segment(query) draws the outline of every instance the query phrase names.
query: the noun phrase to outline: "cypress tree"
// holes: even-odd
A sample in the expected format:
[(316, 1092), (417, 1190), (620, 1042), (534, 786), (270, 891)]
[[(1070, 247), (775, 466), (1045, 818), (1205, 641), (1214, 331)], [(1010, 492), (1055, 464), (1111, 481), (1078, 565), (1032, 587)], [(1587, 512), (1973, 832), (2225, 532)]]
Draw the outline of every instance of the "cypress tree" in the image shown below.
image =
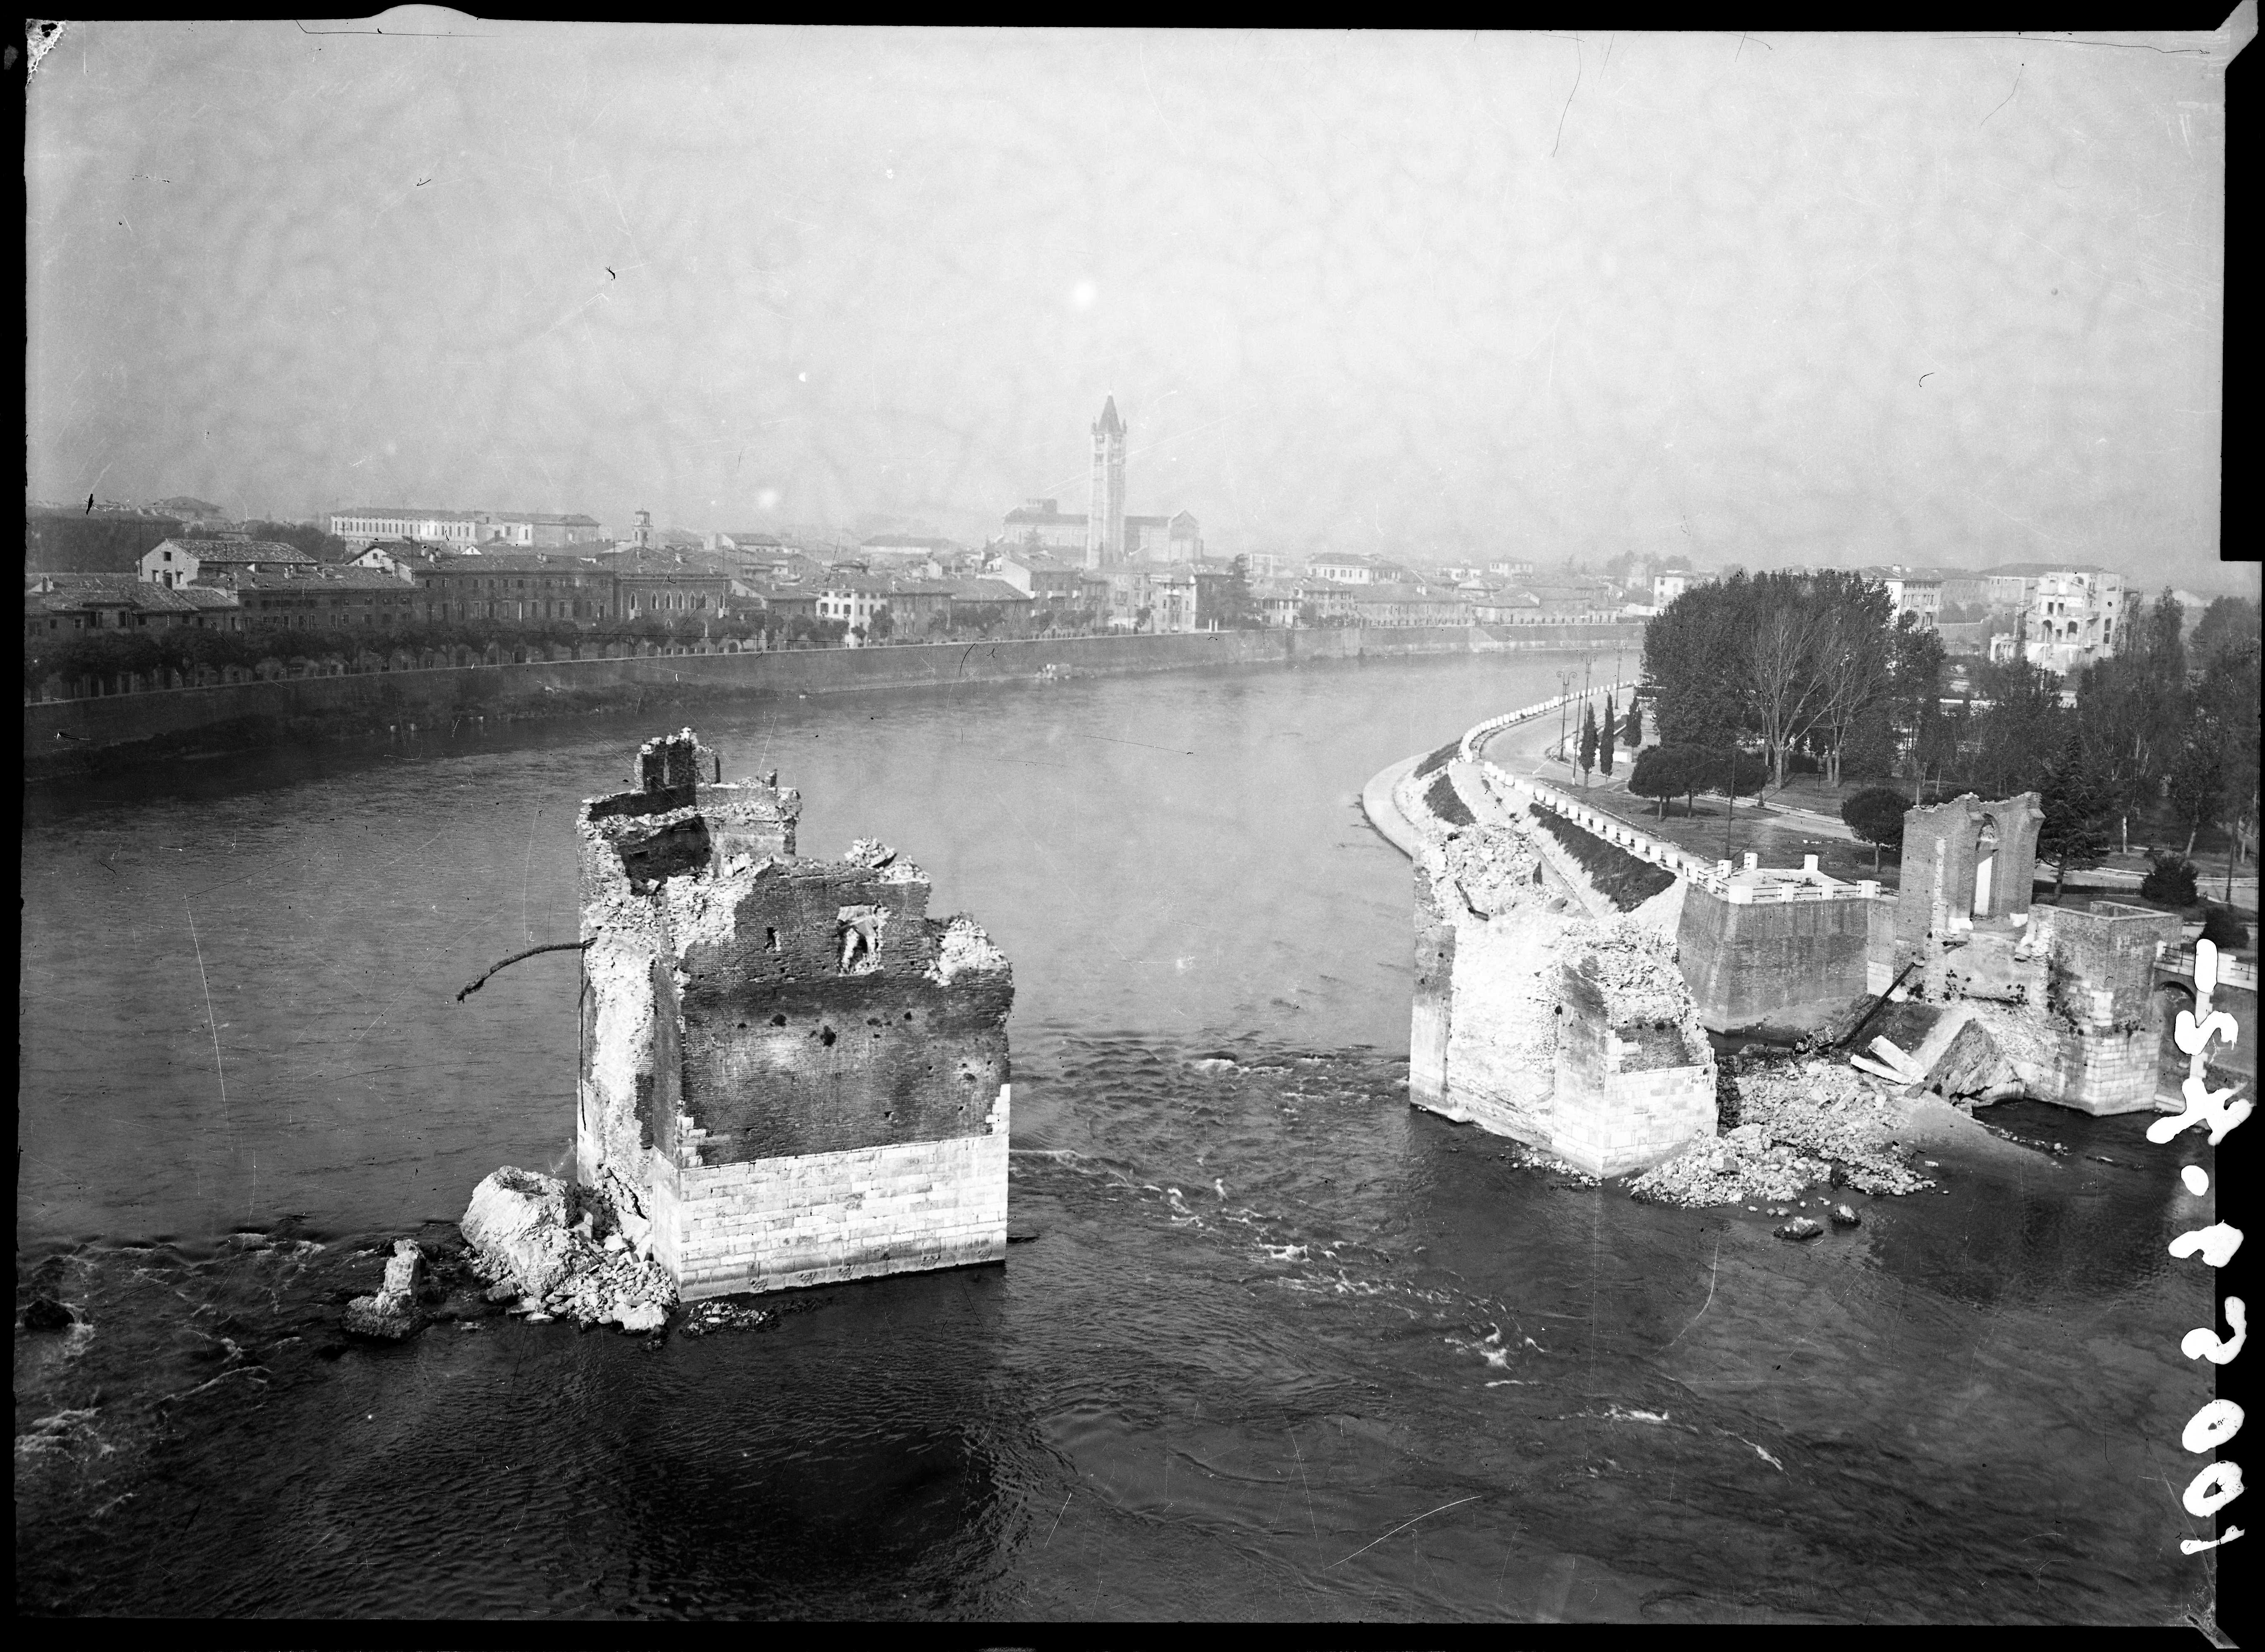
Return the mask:
[(1599, 731), (1599, 768), (1604, 775), (1610, 776), (1613, 771), (1615, 740), (1618, 721), (1613, 695), (1608, 692), (1605, 703), (1605, 710)]
[(1578, 760), (1585, 785), (1589, 773), (1594, 769), (1599, 748), (1599, 738), (1594, 703), (1591, 702), (1584, 706), (1579, 738)]

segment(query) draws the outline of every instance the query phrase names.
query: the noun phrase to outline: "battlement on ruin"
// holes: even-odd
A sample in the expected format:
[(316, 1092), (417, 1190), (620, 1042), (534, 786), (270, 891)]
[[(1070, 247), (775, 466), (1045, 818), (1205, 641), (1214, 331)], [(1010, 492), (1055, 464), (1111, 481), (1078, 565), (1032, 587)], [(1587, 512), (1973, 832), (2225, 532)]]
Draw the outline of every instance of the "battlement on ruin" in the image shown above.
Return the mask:
[(800, 797), (771, 776), (730, 784), (689, 730), (644, 746), (635, 790), (586, 802), (579, 824), (584, 953), (578, 1169), (581, 1182), (612, 1203), (623, 1228), (670, 1267), (685, 1298), (996, 1259), (1003, 1255), (1011, 966), (971, 918), (931, 919), (927, 876), (885, 846), (861, 840), (837, 862), (796, 854)]

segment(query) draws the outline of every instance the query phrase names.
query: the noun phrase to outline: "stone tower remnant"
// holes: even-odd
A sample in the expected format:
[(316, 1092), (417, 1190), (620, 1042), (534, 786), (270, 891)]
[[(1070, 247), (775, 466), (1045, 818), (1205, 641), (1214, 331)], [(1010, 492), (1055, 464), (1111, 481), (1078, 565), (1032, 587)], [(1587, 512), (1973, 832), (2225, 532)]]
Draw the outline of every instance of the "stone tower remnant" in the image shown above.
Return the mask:
[(1929, 997), (1943, 994), (1950, 953), (1963, 947), (1974, 951), (1970, 964), (2009, 953), (2028, 922), (2042, 811), (2037, 793), (2026, 792), (2005, 800), (1985, 803), (1974, 794), (1906, 811), (1890, 977), (1914, 963), (1920, 966), (1917, 979)]
[(1005, 1255), (1009, 1096), (1006, 1021), (1014, 993), (1009, 963), (972, 918), (930, 919), (926, 875), (883, 845), (860, 840), (839, 862), (797, 855), (799, 795), (768, 778), (725, 784), (720, 762), (688, 730), (644, 745), (636, 789), (585, 802), (579, 821), (583, 954), (577, 1156), (579, 1181), (609, 1208), (621, 1232), (668, 1270), (683, 1300), (1000, 1260)]
[(1100, 418), (1091, 427), (1094, 444), (1085, 563), (1089, 570), (1112, 568), (1124, 563), (1125, 553), (1125, 445), (1128, 430), (1118, 413), (1111, 396), (1107, 398)]

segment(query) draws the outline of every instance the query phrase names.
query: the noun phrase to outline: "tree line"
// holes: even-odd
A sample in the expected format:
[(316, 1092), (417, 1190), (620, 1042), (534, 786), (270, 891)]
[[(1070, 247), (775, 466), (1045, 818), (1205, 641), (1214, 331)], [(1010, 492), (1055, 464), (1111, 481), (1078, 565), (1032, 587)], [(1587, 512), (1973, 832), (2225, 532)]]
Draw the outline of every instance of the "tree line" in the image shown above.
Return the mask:
[(1905, 807), (1966, 790), (1995, 798), (2035, 790), (2045, 813), (2039, 854), (2066, 870), (2098, 863), (2116, 843), (2128, 851), (2134, 824), (2169, 826), (2183, 846), (2158, 858), (2189, 859), (2205, 826), (2225, 832), (2230, 862), (2254, 858), (2259, 814), (2259, 604), (2230, 597), (2213, 601), (2187, 637), (2187, 613), (2168, 590), (2127, 618), (2122, 650), (2061, 677), (2020, 659), (1971, 666), (1966, 695), (1945, 701), (1943, 644), (1910, 615), (1896, 616), (1886, 589), (1847, 572), (1746, 574), (1686, 591), (1646, 627), (1644, 697), (1653, 704), (1662, 745), (1641, 753), (1629, 790), (1659, 803), (1700, 791), (1783, 788), (1791, 768), (1814, 766), (1832, 786), (1875, 782), (1844, 802), (1844, 819), (1875, 848), (1897, 847)]

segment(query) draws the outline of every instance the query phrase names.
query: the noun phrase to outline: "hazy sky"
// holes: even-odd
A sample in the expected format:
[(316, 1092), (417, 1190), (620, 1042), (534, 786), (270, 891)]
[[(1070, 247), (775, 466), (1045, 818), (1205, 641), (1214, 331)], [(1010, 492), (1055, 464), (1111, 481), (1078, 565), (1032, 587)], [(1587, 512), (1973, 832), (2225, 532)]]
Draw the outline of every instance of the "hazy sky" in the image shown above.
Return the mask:
[(2067, 38), (1866, 35), (1042, 33), (526, 25), (419, 10), (360, 24), (73, 24), (35, 72), (29, 97), (29, 481), (35, 497), (141, 500), (180, 491), (295, 517), (353, 502), (569, 510), (700, 528), (887, 519), (978, 539), (1028, 494), (1084, 510), (1090, 421), (1111, 392), (1131, 424), (1130, 508), (1194, 511), (1214, 550), (1422, 548), (1585, 557), (1681, 549), (1710, 562), (2097, 560), (2189, 584), (2218, 583), (2225, 60), (2247, 32)]

